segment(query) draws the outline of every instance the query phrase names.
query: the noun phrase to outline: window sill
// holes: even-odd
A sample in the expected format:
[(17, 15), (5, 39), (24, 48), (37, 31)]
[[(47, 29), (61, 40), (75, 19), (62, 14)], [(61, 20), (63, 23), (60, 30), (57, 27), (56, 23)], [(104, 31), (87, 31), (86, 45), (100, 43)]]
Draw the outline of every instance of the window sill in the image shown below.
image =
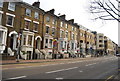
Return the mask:
[(32, 31), (37, 33), (39, 31), (34, 30)]
[(7, 46), (5, 44), (1, 44), (0, 42), (0, 46)]
[(10, 25), (6, 24), (6, 26), (13, 27), (13, 25)]
[(30, 29), (24, 28), (25, 30), (29, 30)]

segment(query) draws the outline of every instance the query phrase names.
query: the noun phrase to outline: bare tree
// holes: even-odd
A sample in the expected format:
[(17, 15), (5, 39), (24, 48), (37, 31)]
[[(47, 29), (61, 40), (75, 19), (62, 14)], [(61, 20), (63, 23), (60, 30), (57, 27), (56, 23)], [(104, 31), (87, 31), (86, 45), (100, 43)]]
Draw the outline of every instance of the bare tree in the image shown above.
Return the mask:
[(90, 13), (94, 14), (94, 18), (92, 19), (96, 20), (98, 19), (107, 20), (118, 20), (116, 21), (120, 22), (120, 9), (119, 11), (120, 7), (120, 4), (119, 6), (120, 2), (119, 0), (93, 0), (91, 1), (90, 2), (90, 7), (89, 5), (90, 10), (89, 8), (90, 12)]

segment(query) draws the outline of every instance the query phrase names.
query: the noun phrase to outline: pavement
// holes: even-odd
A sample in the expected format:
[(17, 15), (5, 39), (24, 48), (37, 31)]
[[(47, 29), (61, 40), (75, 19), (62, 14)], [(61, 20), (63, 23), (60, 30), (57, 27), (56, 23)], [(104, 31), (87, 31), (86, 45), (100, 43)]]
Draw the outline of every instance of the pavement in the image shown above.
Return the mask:
[[(44, 59), (30, 60), (24, 60), (20, 59), (19, 61), (15, 60), (4, 60), (0, 61), (0, 65), (14, 64), (18, 64), (31, 63), (38, 63), (51, 62), (60, 61), (64, 61), (74, 59), (79, 59), (83, 60), (81, 59), (91, 58), (90, 54), (89, 56), (88, 56), (85, 58), (74, 58), (60, 59)], [(93, 57), (92, 56), (92, 58), (93, 58)]]
[[(119, 76), (117, 75), (118, 71), (118, 58), (113, 56), (107, 56), (105, 57), (94, 58), (76, 59), (69, 59), (62, 61), (49, 62), (41, 63), (31, 63), (21, 64), (17, 64), (1, 65), (3, 66), (2, 73), (3, 77), (1, 78), (4, 80), (8, 80), (12, 81), (16, 80), (17, 81), (22, 80), (20, 81), (32, 79), (33, 80), (31, 81), (36, 80), (40, 81), (44, 79), (63, 80), (68, 79), (72, 79), (71, 81), (74, 79), (78, 79), (78, 80), (79, 81), (79, 79), (95, 79), (93, 80), (96, 81), (98, 79), (103, 79), (100, 81), (112, 81), (109, 79), (114, 79), (114, 78), (118, 80)], [(63, 59), (59, 59), (57, 60), (61, 60)], [(87, 80), (83, 80), (85, 81)], [(15, 67), (16, 66), (18, 67)]]

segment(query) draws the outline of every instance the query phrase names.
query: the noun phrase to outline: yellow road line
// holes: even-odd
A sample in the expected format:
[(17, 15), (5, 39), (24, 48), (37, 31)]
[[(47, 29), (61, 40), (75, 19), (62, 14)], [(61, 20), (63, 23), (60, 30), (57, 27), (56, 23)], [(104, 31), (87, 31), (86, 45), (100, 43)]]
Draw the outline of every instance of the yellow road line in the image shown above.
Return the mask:
[(106, 79), (105, 81), (106, 81), (110, 80), (113, 76), (112, 74), (111, 76)]

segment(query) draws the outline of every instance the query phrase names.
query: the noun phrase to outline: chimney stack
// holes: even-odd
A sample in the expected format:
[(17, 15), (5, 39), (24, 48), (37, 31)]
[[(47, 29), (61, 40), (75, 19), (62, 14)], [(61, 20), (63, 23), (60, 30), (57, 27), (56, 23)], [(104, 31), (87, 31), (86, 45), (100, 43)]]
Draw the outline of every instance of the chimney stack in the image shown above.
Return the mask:
[(36, 2), (35, 2), (31, 5), (38, 8), (40, 7), (40, 2), (38, 1)]
[(65, 14), (58, 17), (61, 17), (59, 18), (65, 19), (66, 15)]
[(54, 14), (55, 10), (56, 9), (50, 9), (52, 10), (48, 11), (49, 13)]
[(74, 19), (72, 19), (67, 21), (72, 24), (74, 23)]

